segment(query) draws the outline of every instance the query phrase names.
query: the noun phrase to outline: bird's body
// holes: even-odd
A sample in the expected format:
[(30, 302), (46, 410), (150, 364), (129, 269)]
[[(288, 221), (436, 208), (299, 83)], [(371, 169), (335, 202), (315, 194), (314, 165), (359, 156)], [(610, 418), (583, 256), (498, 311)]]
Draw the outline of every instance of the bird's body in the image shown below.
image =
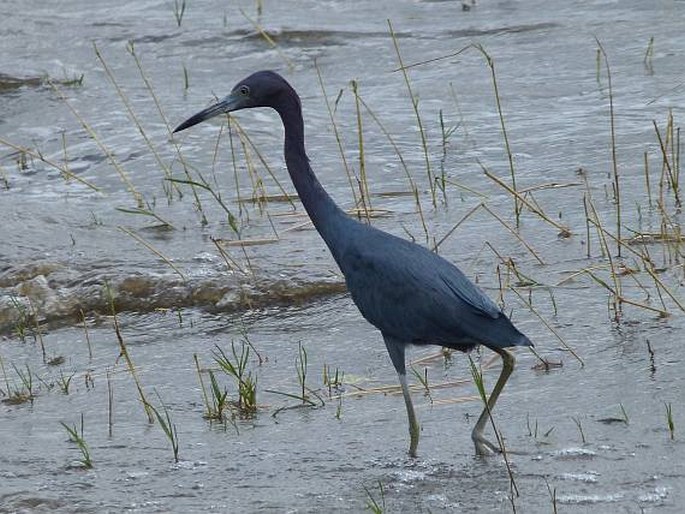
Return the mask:
[(410, 454), (415, 455), (418, 443), (419, 429), (407, 385), (404, 352), (408, 344), (434, 344), (466, 352), (480, 344), (501, 354), (504, 364), (503, 370), (472, 435), (478, 454), (498, 450), (482, 436), (488, 414), (514, 367), (514, 358), (504, 347), (531, 345), (530, 339), (517, 330), (501, 310), (455, 266), (440, 256), (419, 245), (387, 233), (351, 218), (340, 209), (325, 191), (310, 167), (304, 144), (304, 126), (299, 98), (293, 89), (279, 74), (263, 70), (242, 80), (225, 99), (190, 118), (174, 131), (179, 131), (218, 114), (251, 107), (271, 107), (279, 113), (285, 129), (284, 153), (287, 167), (300, 199), (343, 274), (353, 300), (363, 316), (381, 332), (401, 383), (410, 423)]

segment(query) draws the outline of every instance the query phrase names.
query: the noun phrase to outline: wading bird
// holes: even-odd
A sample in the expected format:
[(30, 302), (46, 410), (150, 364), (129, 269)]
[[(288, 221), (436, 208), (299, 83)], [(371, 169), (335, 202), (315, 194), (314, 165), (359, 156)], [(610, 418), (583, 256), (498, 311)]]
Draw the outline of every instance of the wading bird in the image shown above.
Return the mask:
[(499, 354), (503, 362), (503, 368), (489, 399), (472, 432), (476, 453), (481, 455), (499, 451), (499, 447), (487, 440), (483, 434), (489, 415), (514, 367), (515, 359), (506, 347), (532, 345), (531, 341), (518, 331), (502, 311), (454, 265), (426, 248), (359, 222), (342, 211), (326, 192), (311, 169), (304, 142), (304, 124), (299, 96), (284, 78), (272, 71), (259, 71), (238, 83), (229, 95), (181, 123), (173, 132), (178, 132), (218, 115), (248, 108), (270, 107), (279, 114), (284, 127), (284, 153), (286, 165), (299, 197), (316, 229), (324, 240), (343, 274), (352, 299), (365, 318), (381, 332), (392, 362), (398, 374), (409, 420), (410, 443), (409, 454), (416, 457), (420, 431), (406, 378), (405, 349), (409, 344), (423, 345), (432, 344), (466, 352), (480, 344)]

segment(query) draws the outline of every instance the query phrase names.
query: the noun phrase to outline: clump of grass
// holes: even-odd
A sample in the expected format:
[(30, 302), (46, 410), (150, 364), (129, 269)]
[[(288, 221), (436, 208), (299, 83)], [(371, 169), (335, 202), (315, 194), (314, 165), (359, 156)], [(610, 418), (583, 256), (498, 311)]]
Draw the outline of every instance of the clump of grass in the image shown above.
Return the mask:
[[(309, 407), (313, 408), (319, 405), (325, 406), (325, 402), (321, 396), (314, 390), (306, 386), (308, 367), (308, 353), (300, 341), (298, 344), (298, 353), (295, 359), (295, 366), (299, 390), (296, 394), (273, 390), (266, 390), (266, 392), (279, 395), (298, 400), (300, 401), (300, 405), (283, 407), (276, 410), (272, 415), (274, 417), (284, 410), (303, 407)], [(326, 378), (328, 372), (324, 369), (324, 380), (330, 380), (330, 378)], [(313, 395), (319, 401), (318, 405), (309, 395)]]
[(225, 388), (222, 390), (213, 371), (209, 369), (210, 385), (209, 389), (211, 396), (211, 402), (202, 377), (202, 373), (197, 355), (195, 353), (194, 358), (195, 364), (203, 395), (205, 406), (204, 418), (221, 422), (225, 421), (225, 412), (229, 405), (228, 400), (228, 392)]
[(12, 366), (20, 380), (22, 384), (23, 389), (15, 392), (14, 396), (18, 399), (24, 399), (24, 401), (30, 401), (32, 402), (35, 397), (34, 389), (33, 374), (28, 364), (25, 365), (26, 369), (26, 373), (13, 364)]
[(80, 466), (86, 469), (91, 469), (93, 465), (90, 454), (89, 448), (84, 438), (84, 418), (82, 413), (81, 418), (80, 432), (75, 425), (69, 426), (63, 422), (60, 423), (68, 433), (70, 442), (75, 443), (81, 453)]
[(653, 119), (653, 124), (661, 152), (662, 160), (662, 172), (660, 180), (660, 191), (661, 207), (663, 208), (665, 204), (664, 189), (664, 184), (671, 190), (676, 208), (680, 208), (682, 204), (679, 185), (680, 159), (680, 127), (676, 128), (675, 125), (672, 111), (669, 111), (667, 122), (663, 136), (657, 123)]
[(65, 375), (63, 371), (60, 368), (60, 376), (57, 380), (58, 385), (63, 394), (68, 395), (69, 393), (70, 385), (72, 380), (75, 375), (75, 372), (70, 375)]
[(250, 345), (241, 340), (240, 350), (238, 352), (234, 341), (231, 342), (231, 356), (227, 355), (218, 345), (213, 353), (215, 361), (224, 372), (229, 376), (233, 378), (236, 383), (238, 391), (238, 399), (235, 405), (239, 414), (246, 417), (251, 417), (257, 412), (257, 380), (247, 368), (250, 355)]
[(337, 393), (342, 386), (344, 381), (344, 371), (341, 371), (337, 366), (335, 369), (335, 373), (331, 372), (331, 368), (328, 364), (324, 364), (323, 368), (323, 372), (322, 379), (324, 387), (328, 388), (329, 398), (333, 397), (332, 396), (334, 388)]
[(33, 391), (33, 382), (32, 373), (27, 364), (26, 369), (26, 374), (18, 369), (13, 363), (12, 366), (22, 382), (22, 388), (16, 388), (13, 384), (11, 384), (6, 371), (2, 357), (0, 357), (0, 368), (2, 371), (5, 383), (6, 389), (5, 391), (1, 391), (7, 397), (2, 400), (2, 403), (13, 405), (18, 405), (28, 402), (32, 402), (35, 397)]
[(29, 315), (25, 306), (14, 295), (10, 295), (10, 300), (14, 308), (18, 314), (18, 318), (14, 326), (14, 331), (21, 341), (25, 343), (26, 339), (27, 331), (30, 325), (29, 320)]

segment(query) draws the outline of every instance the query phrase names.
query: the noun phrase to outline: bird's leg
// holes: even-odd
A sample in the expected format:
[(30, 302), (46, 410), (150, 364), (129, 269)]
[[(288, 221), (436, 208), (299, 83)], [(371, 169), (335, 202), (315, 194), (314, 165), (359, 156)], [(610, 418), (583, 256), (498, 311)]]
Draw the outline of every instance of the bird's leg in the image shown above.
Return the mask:
[(414, 459), (417, 455), (417, 449), (419, 440), (420, 428), (413, 406), (409, 388), (406, 377), (405, 354), (405, 343), (383, 334), (384, 339), (389, 355), (398, 375), (406, 407), (409, 423), (410, 442), (409, 455)]
[(413, 458), (417, 457), (417, 450), (419, 439), (420, 427), (416, 417), (406, 377), (406, 373), (398, 373), (400, 383), (407, 411), (409, 424), (410, 442), (409, 455)]
[(472, 432), (472, 439), (475, 445), (475, 450), (477, 455), (487, 455), (493, 453), (498, 453), (502, 450), (486, 439), (483, 434), (487, 422), (491, 415), (499, 395), (504, 387), (515, 366), (515, 359), (514, 355), (505, 349), (497, 348), (491, 348), (502, 357), (503, 363), (503, 367), (499, 377), (495, 386), (491, 393), (486, 406), (483, 410)]

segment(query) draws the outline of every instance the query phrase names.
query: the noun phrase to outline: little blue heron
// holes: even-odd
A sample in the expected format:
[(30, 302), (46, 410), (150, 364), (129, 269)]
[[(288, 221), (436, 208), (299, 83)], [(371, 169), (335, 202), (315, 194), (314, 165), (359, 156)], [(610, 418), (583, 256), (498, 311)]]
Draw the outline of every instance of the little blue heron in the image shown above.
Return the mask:
[(504, 367), (472, 432), (476, 453), (482, 455), (496, 452), (500, 449), (485, 438), (483, 433), (490, 413), (514, 368), (515, 357), (504, 348), (515, 346), (531, 346), (531, 341), (516, 328), (496, 304), (492, 301), (455, 266), (440, 256), (421, 246), (357, 221), (341, 210), (326, 192), (311, 169), (304, 142), (304, 125), (300, 100), (296, 92), (284, 78), (272, 71), (259, 71), (236, 84), (229, 95), (181, 123), (173, 132), (181, 131), (217, 115), (247, 108), (270, 107), (279, 114), (284, 127), (284, 153), (286, 165), (299, 197), (316, 229), (322, 237), (343, 274), (353, 300), (363, 316), (381, 332), (392, 362), (398, 374), (409, 420), (410, 443), (409, 454), (415, 458), (419, 439), (419, 427), (406, 378), (405, 349), (409, 344), (421, 345), (432, 344), (466, 352), (480, 344), (500, 354)]

